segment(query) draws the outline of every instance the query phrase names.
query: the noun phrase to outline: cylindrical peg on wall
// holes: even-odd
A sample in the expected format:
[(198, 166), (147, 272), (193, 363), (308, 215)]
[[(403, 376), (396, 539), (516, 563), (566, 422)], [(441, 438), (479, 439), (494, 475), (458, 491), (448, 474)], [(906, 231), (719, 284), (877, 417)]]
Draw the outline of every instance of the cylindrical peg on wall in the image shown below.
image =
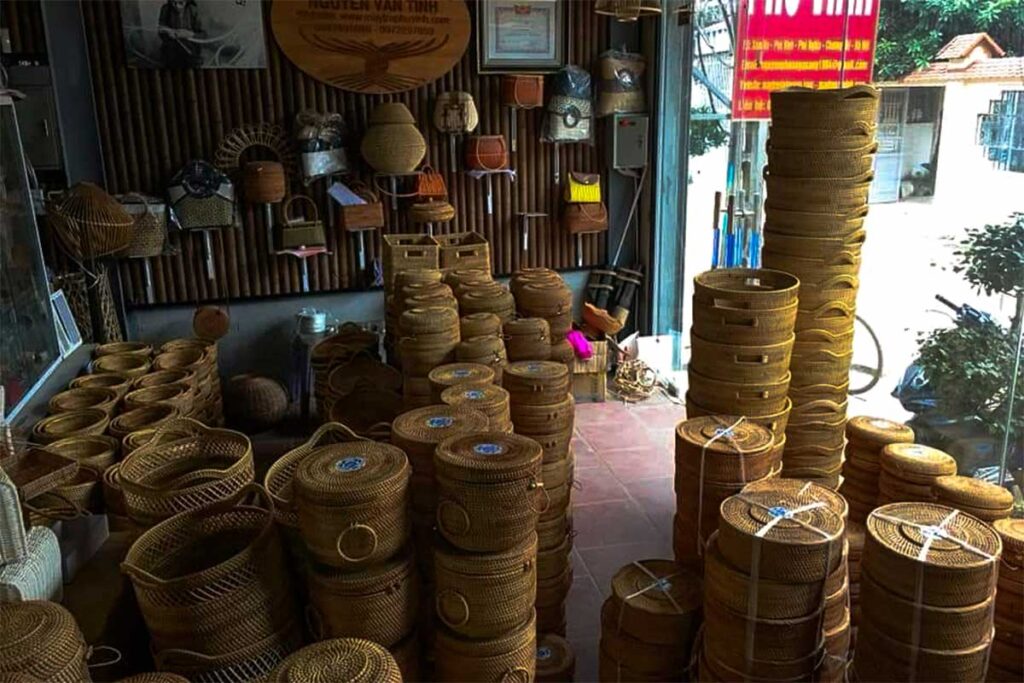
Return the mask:
[(272, 254), (276, 252), (273, 233), (273, 217), (272, 208), (269, 203), (264, 203), (263, 207), (265, 226), (267, 241), (267, 246), (268, 254)]
[(209, 230), (202, 230), (202, 237), (207, 279), (211, 281), (215, 280), (215, 267), (213, 255), (212, 238)]
[(153, 278), (150, 260), (148, 257), (142, 259), (145, 283), (146, 301), (147, 304), (151, 304), (155, 301)]
[(509, 115), (510, 145), (512, 153), (517, 151), (517, 108), (508, 107)]

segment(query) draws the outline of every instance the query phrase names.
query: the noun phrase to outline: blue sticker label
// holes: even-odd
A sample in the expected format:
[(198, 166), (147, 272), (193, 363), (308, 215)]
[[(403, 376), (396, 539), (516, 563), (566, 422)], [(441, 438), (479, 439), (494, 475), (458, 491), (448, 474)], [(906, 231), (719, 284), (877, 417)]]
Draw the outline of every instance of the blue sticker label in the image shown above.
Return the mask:
[(773, 507), (768, 510), (771, 515), (776, 518), (781, 517), (789, 517), (790, 513), (788, 509), (784, 507), (779, 506)]
[(474, 450), (477, 454), (487, 456), (502, 454), (505, 450), (501, 445), (493, 443), (482, 443), (474, 446)]
[(335, 466), (338, 471), (343, 472), (353, 472), (362, 469), (366, 463), (365, 459), (358, 457), (346, 457), (336, 462)]
[(537, 363), (531, 363), (526, 366), (527, 371), (533, 373), (538, 373), (541, 369), (541, 365)]
[(426, 419), (425, 423), (430, 428), (445, 428), (450, 427), (454, 422), (454, 418), (447, 416), (437, 416)]
[(459, 378), (468, 377), (472, 374), (470, 370), (462, 368), (452, 371), (451, 376)]
[(485, 393), (480, 390), (469, 390), (464, 393), (464, 397), (471, 400), (479, 400), (485, 398)]
[(545, 660), (550, 659), (553, 653), (551, 649), (546, 646), (542, 646), (537, 649), (536, 656), (538, 660)]

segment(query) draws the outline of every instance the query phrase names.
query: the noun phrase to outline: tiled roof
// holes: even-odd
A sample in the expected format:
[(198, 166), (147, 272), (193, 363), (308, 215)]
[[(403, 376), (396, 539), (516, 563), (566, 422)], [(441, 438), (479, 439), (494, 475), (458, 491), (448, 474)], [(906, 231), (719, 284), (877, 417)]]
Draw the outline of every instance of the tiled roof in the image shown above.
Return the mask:
[(979, 33), (963, 34), (955, 37), (939, 50), (934, 59), (939, 60), (950, 60), (964, 58), (980, 43), (985, 42), (991, 54), (1001, 58), (1006, 52), (986, 33), (980, 31)]
[(1005, 57), (980, 60), (965, 66), (958, 65), (948, 62), (934, 62), (902, 78), (900, 82), (904, 84), (937, 84), (951, 82), (992, 81), (1018, 83), (1024, 87), (1024, 57)]

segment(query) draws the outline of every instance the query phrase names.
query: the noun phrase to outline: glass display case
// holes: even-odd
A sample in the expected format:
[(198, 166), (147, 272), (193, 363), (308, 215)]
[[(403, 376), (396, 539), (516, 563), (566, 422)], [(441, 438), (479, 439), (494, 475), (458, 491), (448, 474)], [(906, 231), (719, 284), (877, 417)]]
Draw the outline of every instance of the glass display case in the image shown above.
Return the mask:
[(13, 102), (9, 96), (0, 95), (0, 382), (5, 396), (4, 409), (7, 417), (13, 416), (62, 359), (51, 307), (50, 297), (24, 158)]

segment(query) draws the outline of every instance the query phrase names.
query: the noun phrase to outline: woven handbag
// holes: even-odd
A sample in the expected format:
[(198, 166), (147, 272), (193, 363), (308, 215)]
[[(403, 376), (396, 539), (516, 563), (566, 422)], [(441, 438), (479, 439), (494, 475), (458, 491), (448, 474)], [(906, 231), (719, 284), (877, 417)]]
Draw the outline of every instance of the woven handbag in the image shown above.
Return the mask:
[(166, 204), (157, 198), (137, 193), (115, 196), (128, 214), (133, 217), (132, 238), (124, 255), (130, 258), (141, 258), (158, 256), (163, 252), (167, 237), (167, 223)]
[[(308, 195), (292, 195), (282, 206), (283, 223), (275, 229), (276, 245), (279, 250), (287, 250), (320, 247), (327, 245), (323, 222), (320, 219), (316, 203)], [(293, 207), (300, 201), (306, 208), (305, 216), (297, 216), (293, 214)]]
[(63, 592), (62, 587), (61, 553), (57, 537), (48, 526), (33, 526), (25, 536), (26, 543), (25, 554), (18, 559), (0, 564), (0, 603), (36, 600), (44, 600), (61, 601)]
[(286, 192), (286, 175), (284, 165), (278, 161), (254, 161), (244, 164), (242, 178), (245, 198), (248, 202), (263, 204), (280, 202), (284, 199)]
[(174, 175), (167, 190), (171, 209), (180, 227), (185, 230), (233, 227), (235, 220), (235, 188), (230, 179), (211, 164), (201, 160), (194, 160), (189, 162)]
[(600, 80), (596, 109), (597, 116), (602, 117), (617, 113), (627, 113), (642, 112), (646, 110), (646, 101), (643, 84), (646, 67), (646, 59), (640, 54), (611, 50), (602, 54), (599, 61)]
[(593, 203), (576, 203), (567, 205), (564, 209), (562, 219), (563, 225), (569, 234), (581, 234), (607, 231), (609, 227), (609, 219), (607, 209), (602, 202), (598, 201)]
[(531, 109), (543, 106), (544, 94), (544, 75), (511, 74), (502, 76), (502, 101), (504, 105), (520, 109)]
[(434, 125), (440, 132), (453, 135), (468, 133), (476, 129), (479, 122), (479, 117), (473, 97), (469, 92), (452, 91), (439, 94), (436, 101), (433, 117)]
[(385, 225), (383, 205), (380, 200), (378, 195), (363, 183), (354, 183), (351, 189), (352, 193), (365, 201), (361, 204), (355, 204), (341, 205), (339, 213), (339, 223), (342, 229), (350, 232), (381, 228)]
[(465, 160), (468, 169), (481, 171), (495, 171), (507, 169), (509, 164), (508, 148), (503, 135), (481, 135), (468, 137), (465, 147)]
[(601, 203), (601, 175), (596, 173), (585, 173), (572, 171), (568, 174), (566, 184), (564, 188), (564, 201), (571, 203)]
[(418, 198), (429, 200), (443, 200), (448, 198), (448, 191), (446, 183), (442, 174), (436, 171), (428, 165), (424, 165), (421, 170), (421, 174), (416, 177), (416, 194)]

